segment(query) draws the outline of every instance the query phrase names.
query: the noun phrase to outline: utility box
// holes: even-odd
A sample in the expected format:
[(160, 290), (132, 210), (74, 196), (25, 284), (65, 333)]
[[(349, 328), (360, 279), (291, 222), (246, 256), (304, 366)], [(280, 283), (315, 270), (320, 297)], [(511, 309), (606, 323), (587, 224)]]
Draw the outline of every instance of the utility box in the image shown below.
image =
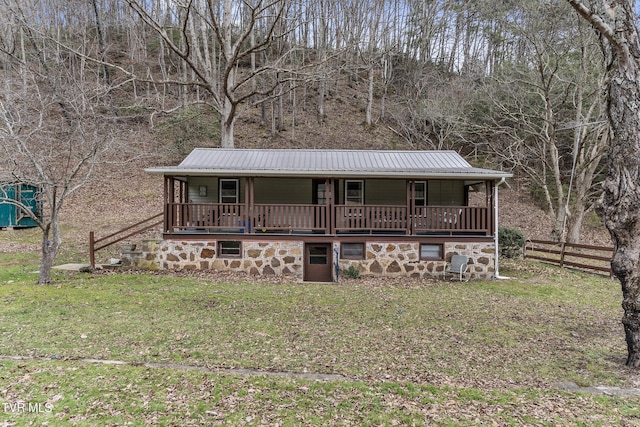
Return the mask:
[[(40, 219), (42, 215), (41, 193), (39, 187), (24, 183), (7, 183), (0, 182), (0, 198), (13, 200), (23, 204)], [(25, 228), (37, 226), (36, 222), (22, 209), (14, 204), (4, 200), (0, 200), (0, 228)]]

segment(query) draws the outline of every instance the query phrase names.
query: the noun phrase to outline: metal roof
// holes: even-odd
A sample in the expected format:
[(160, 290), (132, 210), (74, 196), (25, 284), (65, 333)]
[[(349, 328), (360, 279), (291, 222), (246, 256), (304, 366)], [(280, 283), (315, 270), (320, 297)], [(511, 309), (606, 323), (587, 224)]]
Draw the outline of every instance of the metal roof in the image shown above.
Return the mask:
[(286, 149), (233, 149), (195, 148), (178, 166), (147, 168), (146, 172), (177, 176), (285, 176), (308, 177), (388, 177), (427, 178), (432, 177), (470, 179), (468, 178), (497, 179), (513, 175), (503, 171), (474, 168), (455, 151), (340, 150)]

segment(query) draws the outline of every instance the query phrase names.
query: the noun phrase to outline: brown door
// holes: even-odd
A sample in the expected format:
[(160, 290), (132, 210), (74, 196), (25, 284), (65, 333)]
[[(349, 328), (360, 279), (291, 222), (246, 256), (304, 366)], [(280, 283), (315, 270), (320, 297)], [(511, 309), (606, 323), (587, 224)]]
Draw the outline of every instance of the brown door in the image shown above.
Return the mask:
[(325, 243), (316, 244), (309, 243), (305, 245), (304, 281), (328, 282), (332, 282), (332, 257), (331, 244)]

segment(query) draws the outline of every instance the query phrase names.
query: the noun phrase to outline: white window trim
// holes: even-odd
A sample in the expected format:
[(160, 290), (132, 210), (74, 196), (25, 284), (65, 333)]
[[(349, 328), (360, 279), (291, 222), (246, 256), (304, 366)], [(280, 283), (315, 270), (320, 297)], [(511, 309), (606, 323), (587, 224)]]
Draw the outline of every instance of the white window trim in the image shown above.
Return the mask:
[(219, 181), (219, 203), (231, 203), (229, 202), (223, 202), (223, 183), (226, 182), (234, 182), (235, 186), (235, 202), (230, 202), (235, 204), (239, 203), (239, 180), (235, 179), (221, 178)]

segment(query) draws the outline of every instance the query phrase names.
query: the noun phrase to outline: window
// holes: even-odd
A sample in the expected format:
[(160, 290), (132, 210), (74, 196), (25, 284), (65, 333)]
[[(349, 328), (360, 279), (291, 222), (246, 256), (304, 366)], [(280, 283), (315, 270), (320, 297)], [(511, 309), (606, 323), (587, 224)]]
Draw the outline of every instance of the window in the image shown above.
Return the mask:
[(239, 195), (238, 188), (239, 190), (239, 183), (238, 179), (220, 179), (220, 191), (219, 193), (220, 203), (230, 203), (234, 204), (238, 203)]
[(239, 258), (241, 255), (241, 241), (218, 241), (218, 251), (220, 257), (235, 258)]
[(345, 180), (345, 205), (362, 205), (364, 202), (364, 181), (360, 180)]
[(445, 180), (430, 180), (428, 183), (428, 204), (439, 206), (463, 206), (465, 201), (465, 196), (464, 181), (458, 180), (453, 180), (449, 181)]
[(444, 258), (443, 244), (420, 244), (420, 259), (425, 260), (443, 260)]
[(326, 205), (327, 195), (326, 183), (323, 179), (322, 181), (318, 180), (314, 180), (313, 183), (314, 190), (313, 199), (313, 203), (319, 205)]
[(309, 264), (314, 265), (327, 265), (329, 261), (329, 248), (322, 246), (316, 246), (308, 248), (308, 256), (309, 254), (308, 260)]
[(427, 206), (427, 185), (426, 181), (416, 181), (414, 185), (414, 200), (415, 206)]
[(365, 258), (364, 243), (341, 243), (341, 258), (346, 259), (357, 260), (361, 260)]

